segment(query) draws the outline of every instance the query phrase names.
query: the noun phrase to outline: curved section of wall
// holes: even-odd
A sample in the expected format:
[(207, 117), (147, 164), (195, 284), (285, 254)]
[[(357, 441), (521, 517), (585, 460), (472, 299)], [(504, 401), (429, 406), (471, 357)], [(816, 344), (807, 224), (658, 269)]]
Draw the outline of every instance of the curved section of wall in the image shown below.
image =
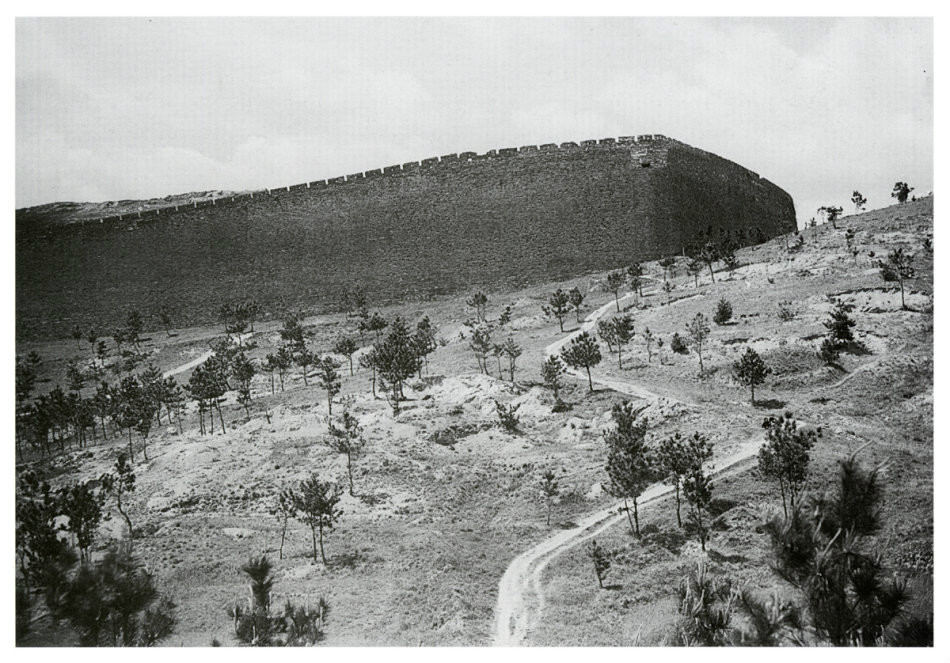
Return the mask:
[(106, 330), (121, 323), (129, 306), (152, 311), (165, 302), (180, 312), (176, 325), (209, 322), (221, 301), (238, 296), (255, 296), (273, 316), (291, 307), (316, 307), (334, 301), (342, 288), (361, 283), (375, 303), (451, 293), (478, 287), (516, 286), (571, 276), (677, 253), (703, 228), (736, 228), (748, 244), (795, 228), (792, 200), (783, 190), (732, 162), (659, 135), (497, 149), (484, 154), (461, 153), (315, 182), (150, 211), (146, 213), (60, 227), (17, 227), (17, 332), (19, 337), (65, 335), (74, 324)]

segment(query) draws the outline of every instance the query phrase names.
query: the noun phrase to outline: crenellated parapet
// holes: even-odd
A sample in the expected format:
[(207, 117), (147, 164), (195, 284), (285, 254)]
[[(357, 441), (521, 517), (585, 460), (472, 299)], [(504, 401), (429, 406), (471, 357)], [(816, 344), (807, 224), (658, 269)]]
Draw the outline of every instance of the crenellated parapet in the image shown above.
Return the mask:
[[(515, 159), (553, 159), (583, 155), (595, 155), (604, 151), (624, 150), (629, 152), (632, 159), (642, 166), (661, 167), (665, 164), (665, 150), (671, 144), (682, 144), (659, 134), (636, 135), (567, 142), (493, 149), (480, 154), (470, 151), (444, 155), (326, 179), (208, 199), (194, 200), (186, 205), (179, 204), (155, 208), (146, 212), (149, 217), (165, 217), (210, 207), (243, 205), (265, 194), (272, 197), (288, 193), (331, 192), (336, 187), (356, 185), (385, 178), (396, 178), (454, 172), (457, 168), (497, 161)], [(80, 222), (80, 226), (93, 223), (105, 227), (116, 224), (128, 224), (130, 214), (119, 214)]]
[(122, 214), (70, 223), (68, 204), (52, 210), (17, 210), (16, 255), (17, 335), (65, 336), (75, 324), (107, 328), (120, 324), (128, 307), (154, 311), (164, 300), (174, 301), (184, 325), (212, 322), (213, 310), (207, 303), (253, 295), (274, 317), (287, 307), (317, 308), (330, 304), (340, 289), (361, 283), (376, 304), (468, 290), (543, 283), (681, 253), (702, 232), (733, 231), (741, 244), (753, 243), (795, 229), (794, 205), (787, 193), (756, 173), (726, 159), (657, 134), (500, 147), (482, 152), (464, 151), (319, 180), (237, 194), (209, 194), (121, 204)]

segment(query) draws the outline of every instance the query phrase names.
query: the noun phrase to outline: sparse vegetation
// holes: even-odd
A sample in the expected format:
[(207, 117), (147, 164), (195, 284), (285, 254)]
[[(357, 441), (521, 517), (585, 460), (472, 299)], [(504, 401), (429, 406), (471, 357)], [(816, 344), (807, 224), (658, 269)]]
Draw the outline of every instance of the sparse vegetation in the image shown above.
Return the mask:
[[(807, 246), (789, 255), (779, 239), (733, 254), (745, 268), (666, 307), (660, 267), (670, 279), (672, 265), (651, 263), (639, 268), (656, 276), (635, 312), (641, 339), (617, 342), (612, 327), (628, 315), (614, 313), (594, 277), (498, 293), (497, 314), (482, 322), (459, 315), (463, 298), (397, 302), (371, 314), (364, 304), (340, 313), (309, 313), (264, 327), (250, 342), (244, 332), (224, 339), (221, 325), (196, 329), (182, 312), (178, 330), (162, 335), (152, 303), (147, 308), (155, 326), (133, 343), (121, 324), (121, 350), (105, 342), (107, 323), (83, 320), (79, 352), (66, 326), (63, 340), (40, 347), (43, 361), (19, 345), (16, 366), (17, 525), (16, 600), (18, 643), (76, 644), (80, 626), (58, 609), (81, 567), (95, 567), (108, 553), (135, 553), (181, 607), (163, 612), (157, 599), (135, 616), (139, 632), (162, 633), (169, 614), (187, 623), (185, 643), (217, 639), (234, 644), (346, 643), (362, 637), (372, 644), (469, 644), (481, 640), (507, 563), (535, 545), (570, 542), (551, 550), (539, 588), (546, 609), (528, 639), (533, 644), (630, 642), (633, 622), (638, 644), (654, 645), (667, 635), (678, 644), (827, 645), (830, 632), (849, 644), (865, 644), (864, 632), (831, 623), (827, 606), (834, 602), (867, 617), (893, 600), (903, 603), (893, 618), (865, 622), (876, 644), (928, 643), (933, 621), (928, 617), (932, 548), (929, 524), (932, 304), (931, 254), (918, 250), (906, 300), (914, 314), (897, 311), (896, 288), (880, 287), (874, 256), (921, 246), (924, 229), (915, 211), (928, 203), (868, 212), (850, 233), (818, 228)], [(854, 536), (833, 522), (839, 509), (819, 477), (832, 455), (874, 437), (875, 460), (890, 456), (895, 469), (878, 473), (876, 490), (895, 497), (877, 506), (882, 529)], [(790, 583), (770, 573), (772, 529), (758, 521), (762, 505), (825, 546), (811, 560), (822, 573)], [(259, 617), (255, 578), (248, 599), (235, 593), (241, 625), (223, 608), (219, 587), (230, 585), (252, 548), (271, 559), (275, 542), (281, 563), (260, 577), (273, 583)], [(624, 453), (591, 457), (591, 443), (620, 430), (610, 413), (626, 393), (631, 396), (635, 427), (650, 413), (639, 466)], [(682, 324), (709, 313), (719, 298), (740, 305), (739, 325), (706, 335), (697, 356), (704, 381), (697, 382), (691, 361), (666, 356), (665, 348), (690, 354)], [(566, 344), (538, 314), (538, 304), (559, 288), (568, 296), (567, 319), (598, 312)], [(610, 475), (638, 467), (642, 484), (668, 483), (673, 501), (626, 497), (626, 516), (603, 493), (622, 494)], [(612, 512), (595, 536), (606, 566), (595, 589), (574, 529)], [(324, 483), (332, 517), (324, 529), (299, 508), (303, 475)], [(740, 464), (712, 480), (709, 468), (757, 446), (750, 434), (767, 408), (777, 414), (765, 428), (757, 471)], [(323, 412), (320, 362), (329, 355), (366, 369), (355, 381), (335, 367), (337, 389)], [(285, 596), (315, 597), (332, 594), (341, 633), (324, 633), (326, 610), (281, 607)], [(808, 414), (797, 435), (836, 430), (819, 448), (782, 431), (785, 407)], [(565, 377), (566, 356), (585, 358), (571, 368), (600, 372), (597, 392)], [(877, 588), (866, 603), (858, 595), (863, 579), (840, 562), (850, 553)], [(471, 366), (471, 343), (478, 330), (488, 338), (487, 365)], [(823, 340), (842, 376), (821, 368), (813, 353)], [(858, 246), (872, 261), (841, 261), (842, 241)], [(706, 569), (687, 574), (682, 562), (707, 547)], [(308, 383), (291, 358), (302, 349), (313, 354)], [(755, 408), (737, 407), (732, 380), (749, 390)], [(676, 605), (668, 598), (683, 575), (691, 586)], [(319, 611), (320, 637), (297, 638)], [(395, 412), (364, 390), (363, 377), (381, 390)], [(361, 611), (365, 587), (373, 588), (379, 609)], [(811, 552), (797, 534), (775, 546)], [(728, 234), (712, 239), (727, 269)], [(892, 573), (907, 579), (906, 596), (890, 590)], [(619, 363), (601, 362), (598, 333)], [(756, 393), (767, 383), (787, 404)], [(37, 487), (20, 485), (29, 470), (37, 470)], [(840, 293), (829, 318), (824, 293)], [(824, 601), (817, 621), (811, 613), (813, 595)], [(827, 583), (828, 594), (811, 594), (811, 583)], [(395, 576), (406, 581), (395, 593), (387, 582)], [(631, 294), (640, 291), (627, 271)], [(511, 416), (510, 436), (501, 409)]]
[(792, 302), (787, 300), (779, 302), (778, 309), (778, 316), (781, 321), (785, 322), (789, 322), (797, 318), (798, 312), (796, 308)]

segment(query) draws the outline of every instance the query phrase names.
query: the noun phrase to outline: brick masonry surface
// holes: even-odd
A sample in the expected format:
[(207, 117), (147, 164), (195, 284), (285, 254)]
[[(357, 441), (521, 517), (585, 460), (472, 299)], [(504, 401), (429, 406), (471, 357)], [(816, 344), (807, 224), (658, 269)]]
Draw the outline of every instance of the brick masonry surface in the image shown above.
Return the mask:
[(238, 297), (255, 297), (272, 317), (297, 306), (316, 311), (335, 302), (343, 288), (361, 283), (374, 304), (484, 288), (509, 287), (568, 277), (679, 253), (702, 229), (735, 229), (747, 244), (795, 229), (792, 197), (772, 183), (728, 160), (662, 136), (630, 136), (596, 141), (501, 148), (482, 155), (465, 152), (318, 181), (107, 218), (53, 225), (29, 210), (17, 210), (16, 249), (17, 340), (66, 335), (75, 323), (107, 332), (123, 321), (129, 307), (151, 313), (164, 303), (177, 312), (176, 326), (209, 322), (222, 301)]

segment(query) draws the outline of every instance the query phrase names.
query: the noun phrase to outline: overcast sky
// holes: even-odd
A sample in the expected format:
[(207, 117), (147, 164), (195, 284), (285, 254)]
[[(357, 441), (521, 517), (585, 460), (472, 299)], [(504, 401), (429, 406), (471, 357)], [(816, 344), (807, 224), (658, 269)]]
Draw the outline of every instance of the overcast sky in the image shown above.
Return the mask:
[(933, 189), (933, 39), (930, 19), (493, 19), (18, 19), (16, 26), (16, 205), (20, 207), (56, 201), (97, 201), (149, 197), (208, 189), (244, 190), (295, 184), (454, 152), (659, 132), (735, 161), (773, 181), (793, 195), (799, 220), (807, 220), (821, 203), (850, 207), (851, 190), (860, 189), (873, 207), (889, 204), (893, 182), (905, 179), (921, 194)]

